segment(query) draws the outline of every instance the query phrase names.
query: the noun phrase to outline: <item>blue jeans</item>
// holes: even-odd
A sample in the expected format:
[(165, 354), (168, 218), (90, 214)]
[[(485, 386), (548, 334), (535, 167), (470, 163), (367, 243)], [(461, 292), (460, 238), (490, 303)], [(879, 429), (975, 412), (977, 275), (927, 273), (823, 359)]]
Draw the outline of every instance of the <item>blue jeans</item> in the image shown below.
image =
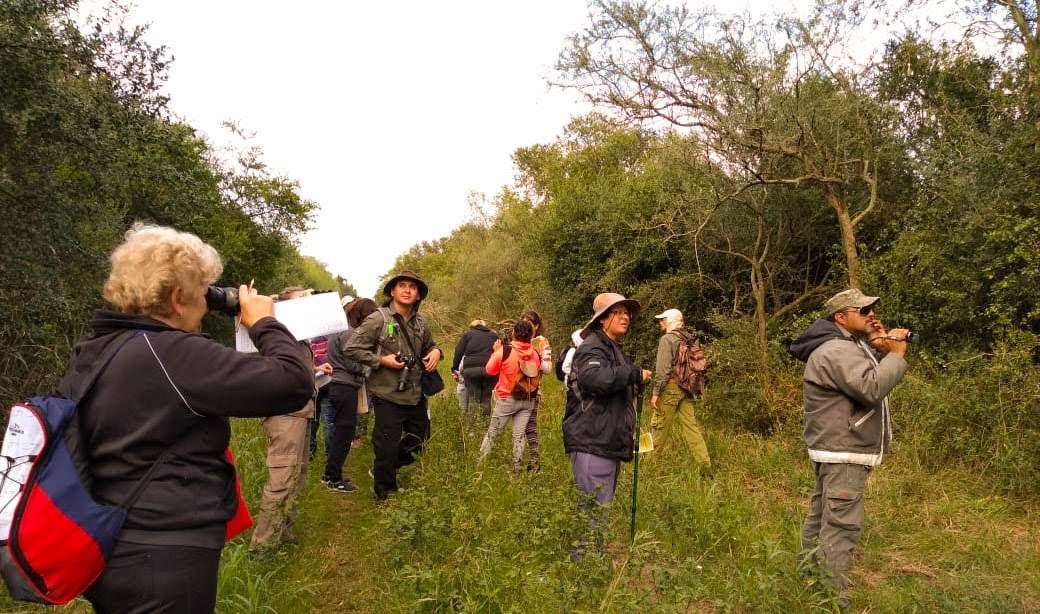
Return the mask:
[(309, 453), (312, 460), (316, 453), (317, 447), (317, 437), (319, 425), (323, 423), (325, 430), (324, 440), (326, 453), (330, 446), (332, 437), (332, 425), (335, 421), (337, 411), (329, 397), (328, 390), (329, 386), (327, 385), (320, 389), (317, 397), (315, 417), (310, 419), (309, 442)]

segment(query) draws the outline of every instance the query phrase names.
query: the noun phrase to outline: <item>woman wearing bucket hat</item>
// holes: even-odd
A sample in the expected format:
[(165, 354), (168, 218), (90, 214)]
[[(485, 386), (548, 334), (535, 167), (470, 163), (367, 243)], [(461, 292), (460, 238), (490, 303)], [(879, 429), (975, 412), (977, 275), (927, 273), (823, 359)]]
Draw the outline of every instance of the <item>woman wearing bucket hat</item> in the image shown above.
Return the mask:
[(397, 489), (397, 476), (399, 468), (413, 462), (429, 436), (430, 423), (422, 381), (422, 373), (435, 371), (442, 354), (434, 342), (429, 328), (418, 311), (421, 302), (428, 294), (427, 284), (412, 271), (404, 270), (393, 276), (384, 286), (383, 293), (387, 298), (384, 306), (364, 320), (344, 348), (345, 357), (372, 368), (367, 384), (375, 416), (375, 425), (372, 436), (375, 458), (372, 472), (376, 499), (382, 500)]
[(601, 293), (593, 301), (593, 316), (582, 330), (583, 342), (575, 352), (568, 381), (566, 413), (563, 424), (564, 446), (571, 461), (576, 485), (582, 494), (580, 510), (589, 516), (589, 532), (572, 554), (573, 558), (580, 559), (591, 542), (601, 547), (605, 525), (601, 509), (613, 500), (620, 462), (632, 460), (634, 451), (633, 438), (635, 423), (634, 401), (638, 385), (649, 380), (651, 372), (637, 367), (623, 351), (619, 340), (627, 333), (632, 318), (638, 316), (640, 304), (617, 293)]

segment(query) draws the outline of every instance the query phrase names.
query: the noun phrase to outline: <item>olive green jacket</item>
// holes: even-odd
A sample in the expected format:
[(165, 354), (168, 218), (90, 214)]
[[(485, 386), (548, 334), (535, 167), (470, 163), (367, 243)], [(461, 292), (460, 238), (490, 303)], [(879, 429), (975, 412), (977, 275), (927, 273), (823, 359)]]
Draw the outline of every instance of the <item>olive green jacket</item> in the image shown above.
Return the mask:
[[(367, 381), (368, 392), (374, 396), (396, 404), (408, 406), (419, 404), (422, 395), (420, 381), (423, 366), (420, 360), (436, 347), (428, 326), (422, 316), (415, 311), (406, 322), (400, 314), (393, 312), (391, 320), (387, 320), (382, 311), (377, 311), (366, 318), (347, 342), (343, 349), (345, 356), (372, 369)], [(404, 325), (408, 327), (408, 333), (416, 348), (418, 363), (407, 373), (405, 390), (398, 391), (398, 384), (402, 371), (383, 367), (380, 363), (380, 356), (400, 354), (407, 356), (413, 353), (401, 329)]]
[(672, 376), (672, 371), (676, 355), (682, 339), (682, 334), (688, 331), (684, 327), (667, 333), (660, 338), (657, 351), (652, 393), (655, 396), (660, 396)]

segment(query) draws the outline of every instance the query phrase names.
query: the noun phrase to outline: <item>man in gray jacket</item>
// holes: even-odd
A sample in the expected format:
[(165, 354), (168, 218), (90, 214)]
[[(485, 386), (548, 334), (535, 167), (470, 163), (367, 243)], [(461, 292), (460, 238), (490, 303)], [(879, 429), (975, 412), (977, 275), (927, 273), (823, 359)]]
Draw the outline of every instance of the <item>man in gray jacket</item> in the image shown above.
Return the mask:
[(843, 603), (852, 553), (859, 540), (864, 520), (863, 493), (869, 471), (880, 464), (891, 443), (891, 423), (888, 395), (903, 376), (908, 366), (904, 358), (907, 348), (907, 329), (887, 331), (875, 317), (873, 307), (878, 300), (854, 288), (839, 293), (827, 301), (828, 316), (813, 323), (805, 333), (790, 345), (791, 354), (806, 363), (803, 379), (804, 409), (804, 436), (815, 477), (815, 487), (802, 533), (803, 555), (821, 564), (831, 579)]

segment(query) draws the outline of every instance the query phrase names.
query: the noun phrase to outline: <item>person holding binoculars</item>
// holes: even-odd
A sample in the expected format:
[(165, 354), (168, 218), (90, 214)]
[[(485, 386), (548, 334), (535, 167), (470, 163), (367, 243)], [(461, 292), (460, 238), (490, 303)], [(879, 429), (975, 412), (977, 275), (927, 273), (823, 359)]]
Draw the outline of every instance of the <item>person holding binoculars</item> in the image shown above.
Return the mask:
[(859, 289), (851, 288), (835, 295), (826, 302), (828, 315), (816, 321), (790, 347), (791, 355), (806, 363), (803, 378), (804, 411), (804, 437), (815, 478), (815, 486), (802, 532), (803, 564), (807, 566), (819, 565), (838, 594), (842, 607), (847, 608), (848, 569), (864, 523), (863, 499), (866, 480), (873, 468), (880, 465), (892, 442), (892, 425), (888, 395), (902, 378), (908, 367), (905, 357), (908, 342), (914, 338), (909, 330), (900, 328), (887, 331), (873, 310), (880, 297), (864, 295)]
[(372, 437), (375, 456), (372, 472), (374, 493), (377, 500), (384, 500), (398, 488), (397, 475), (400, 468), (413, 462), (430, 434), (430, 422), (422, 374), (434, 372), (443, 354), (434, 342), (429, 327), (418, 311), (421, 301), (428, 295), (428, 285), (413, 272), (405, 270), (392, 277), (382, 289), (387, 300), (383, 307), (365, 319), (343, 349), (345, 357), (372, 368), (367, 383), (375, 416), (375, 424)]
[(310, 354), (274, 316), (272, 299), (243, 284), (235, 292), (235, 309), (259, 352), (244, 355), (199, 333), (204, 315), (212, 308), (206, 297), (209, 286), (221, 275), (223, 264), (216, 250), (194, 235), (165, 227), (136, 224), (111, 256), (111, 271), (102, 292), (110, 308), (98, 311), (90, 323), (90, 330), (78, 343), (59, 391), (75, 390), (94, 369), (103, 368), (89, 396), (79, 402), (79, 426), (90, 469), (94, 498), (113, 505), (124, 504), (137, 486), (142, 486), (104, 571), (84, 595), (97, 612), (213, 612), (216, 600), (218, 567), (228, 521), (238, 512), (234, 467), (225, 456), (231, 433), (228, 417), (262, 417), (288, 413), (306, 405), (314, 391)]

